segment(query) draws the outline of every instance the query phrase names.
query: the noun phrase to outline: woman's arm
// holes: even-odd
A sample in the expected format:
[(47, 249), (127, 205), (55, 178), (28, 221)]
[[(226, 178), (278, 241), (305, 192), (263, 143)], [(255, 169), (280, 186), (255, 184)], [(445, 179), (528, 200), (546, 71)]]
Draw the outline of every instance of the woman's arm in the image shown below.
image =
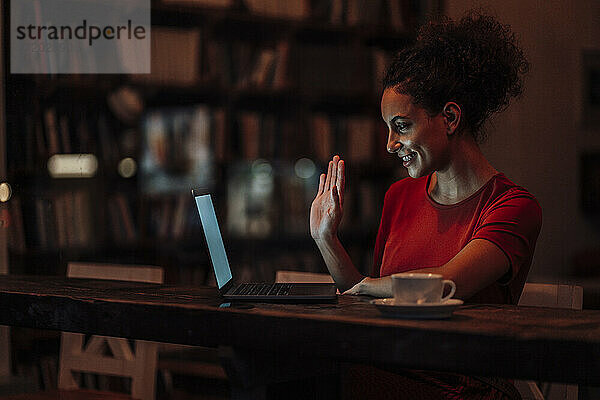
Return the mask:
[(322, 255), (326, 265), (340, 292), (342, 292), (354, 286), (364, 278), (353, 264), (348, 254), (336, 236), (328, 240), (314, 239)]
[(495, 244), (485, 239), (474, 239), (467, 244), (460, 252), (444, 265), (440, 267), (420, 269), (418, 272), (427, 273), (434, 273), (441, 274), (445, 279), (449, 279), (455, 282), (457, 287), (454, 297), (462, 299), (467, 299), (486, 287), (499, 280), (509, 271), (510, 267), (509, 259), (503, 251)]
[[(454, 280), (457, 288), (454, 297), (462, 299), (468, 299), (482, 289), (497, 281), (509, 271), (510, 266), (508, 258), (500, 248), (488, 240), (482, 239), (473, 239), (462, 250), (447, 263), (439, 267), (418, 269), (414, 272), (440, 274), (446, 279)], [(343, 294), (363, 294), (378, 297), (393, 297), (391, 276), (380, 278), (365, 278)]]
[(346, 290), (352, 287), (363, 278), (352, 262), (349, 256), (337, 237), (337, 232), (343, 213), (345, 178), (344, 171), (345, 167), (344, 162), (337, 155), (329, 162), (327, 175), (321, 173), (319, 184), (319, 189), (311, 206), (310, 217), (310, 224), (311, 234), (321, 253), (331, 275), (340, 291)]

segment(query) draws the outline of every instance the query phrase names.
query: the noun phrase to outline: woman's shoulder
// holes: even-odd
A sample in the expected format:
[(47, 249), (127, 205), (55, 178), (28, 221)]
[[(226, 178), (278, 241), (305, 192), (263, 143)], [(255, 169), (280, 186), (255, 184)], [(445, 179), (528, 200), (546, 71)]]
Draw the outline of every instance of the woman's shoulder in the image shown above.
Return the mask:
[(500, 173), (495, 178), (491, 193), (488, 209), (507, 208), (513, 208), (513, 212), (520, 210), (532, 216), (537, 215), (541, 219), (542, 209), (536, 197), (524, 187), (517, 184), (507, 178), (504, 174)]
[(515, 183), (504, 175), (503, 173), (498, 173), (495, 178), (493, 192), (498, 198), (509, 199), (519, 199), (517, 198), (528, 199), (538, 204), (536, 197), (525, 188)]

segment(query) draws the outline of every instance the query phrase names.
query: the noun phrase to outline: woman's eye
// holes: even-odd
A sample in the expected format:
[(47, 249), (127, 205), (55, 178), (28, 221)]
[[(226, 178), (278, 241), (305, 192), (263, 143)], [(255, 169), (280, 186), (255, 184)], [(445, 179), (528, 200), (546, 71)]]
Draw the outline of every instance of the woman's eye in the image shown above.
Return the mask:
[(395, 123), (394, 126), (396, 132), (400, 133), (408, 129), (409, 125), (408, 123), (398, 122), (400, 123)]

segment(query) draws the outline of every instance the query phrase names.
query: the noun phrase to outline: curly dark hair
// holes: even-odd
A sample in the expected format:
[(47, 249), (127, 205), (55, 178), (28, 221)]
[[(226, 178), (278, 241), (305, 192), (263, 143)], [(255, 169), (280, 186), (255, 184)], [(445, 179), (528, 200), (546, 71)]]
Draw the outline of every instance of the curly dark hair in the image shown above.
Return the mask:
[(423, 107), (430, 116), (439, 114), (446, 102), (453, 101), (459, 104), (463, 111), (462, 123), (471, 131), (476, 140), (481, 141), (485, 137), (482, 126), (491, 114), (506, 109), (511, 98), (521, 96), (523, 89), (523, 76), (529, 69), (529, 64), (514, 34), (508, 25), (501, 24), (496, 19), (477, 10), (469, 12), (457, 22), (447, 17), (440, 17), (420, 27), (415, 44), (398, 52), (386, 72), (383, 82), (383, 88), (394, 88), (397, 92), (410, 95), (416, 105)]

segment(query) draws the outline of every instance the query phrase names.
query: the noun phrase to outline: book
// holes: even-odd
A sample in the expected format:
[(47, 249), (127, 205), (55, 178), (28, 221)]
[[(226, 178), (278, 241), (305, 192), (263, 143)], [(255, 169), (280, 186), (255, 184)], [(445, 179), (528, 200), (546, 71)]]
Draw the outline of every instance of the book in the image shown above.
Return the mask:
[(347, 154), (347, 147), (349, 143), (348, 136), (348, 131), (347, 127), (348, 121), (348, 117), (337, 116), (332, 118), (333, 128), (333, 145), (332, 154)]
[(60, 140), (61, 138), (62, 152), (65, 153), (71, 153), (72, 151), (71, 145), (71, 141), (69, 129), (68, 117), (62, 114), (59, 120)]
[(225, 110), (221, 108), (213, 109), (212, 118), (212, 139), (211, 141), (216, 160), (219, 162), (224, 162), (229, 159), (229, 155), (227, 145), (225, 113)]
[(74, 216), (74, 200), (73, 191), (68, 191), (61, 194), (63, 199), (64, 211), (64, 224), (66, 228), (66, 235), (67, 247), (72, 248), (77, 247), (79, 238), (77, 236), (76, 226), (75, 228), (76, 222)]
[(9, 214), (9, 247), (13, 250), (20, 253), (26, 252), (26, 247), (22, 207), (20, 198), (18, 196), (14, 196), (10, 201)]
[(173, 219), (171, 229), (171, 239), (178, 240), (183, 238), (185, 229), (187, 207), (189, 203), (189, 195), (186, 193), (176, 197), (174, 210), (173, 213)]
[(123, 230), (121, 236), (129, 243), (135, 241), (137, 237), (135, 226), (131, 211), (130, 206), (124, 194), (119, 193), (114, 196), (114, 200), (117, 206), (118, 212), (118, 216), (122, 222), (118, 225), (121, 225)]
[(201, 80), (204, 82), (217, 84), (223, 87), (229, 87), (233, 82), (232, 46), (230, 42), (219, 41), (215, 40), (209, 40), (205, 42), (204, 49), (205, 53), (201, 67)]
[(310, 6), (310, 16), (312, 20), (319, 21), (328, 21), (332, 13), (333, 0), (312, 0)]
[(47, 216), (45, 211), (46, 207), (44, 199), (38, 198), (35, 201), (35, 217), (37, 224), (37, 243), (40, 248), (44, 249), (48, 248), (49, 240), (48, 235)]
[(220, 78), (220, 72), (218, 68), (218, 61), (221, 57), (219, 53), (220, 49), (219, 43), (214, 40), (207, 40), (203, 43), (202, 50), (203, 53), (201, 58), (203, 62), (200, 65), (200, 80), (206, 83), (217, 82)]
[(81, 117), (77, 126), (76, 132), (77, 132), (76, 136), (78, 140), (78, 147), (79, 153), (94, 153), (95, 151), (93, 144), (92, 136), (89, 129), (88, 121), (84, 113)]
[(257, 63), (258, 51), (255, 45), (249, 42), (243, 41), (236, 41), (231, 44), (231, 62), (232, 82), (233, 86), (239, 89), (245, 89), (249, 87), (251, 82), (251, 75), (254, 65)]
[(386, 71), (391, 62), (392, 57), (391, 54), (382, 49), (373, 49), (372, 53), (373, 67), (373, 84), (374, 92), (378, 95), (382, 94), (383, 89), (383, 85), (382, 83), (385, 76)]
[(346, 19), (347, 24), (351, 26), (360, 25), (365, 25), (374, 26), (382, 22), (383, 8), (382, 10), (383, 5), (381, 0), (347, 0), (348, 3)]
[(208, 174), (212, 168), (213, 152), (211, 148), (212, 114), (211, 110), (205, 105), (198, 105), (192, 110), (187, 132), (184, 132), (181, 143), (185, 159), (190, 160), (194, 160), (195, 168), (204, 170)]
[(118, 148), (115, 142), (111, 128), (109, 125), (107, 114), (102, 113), (98, 116), (97, 125), (97, 133), (104, 165), (110, 165), (115, 162), (119, 155), (118, 152)]
[(48, 155), (48, 148), (46, 144), (46, 139), (44, 136), (44, 130), (42, 120), (41, 114), (40, 116), (39, 111), (34, 114), (34, 129), (36, 146), (37, 154), (38, 158), (44, 160)]
[(272, 159), (276, 157), (276, 151), (277, 153), (276, 145), (277, 147), (276, 137), (278, 134), (277, 129), (277, 125), (276, 116), (272, 114), (264, 114), (262, 117), (260, 134), (259, 135), (259, 153), (260, 157), (268, 159)]
[(270, 84), (271, 80), (269, 77), (273, 75), (272, 73), (275, 68), (275, 64), (277, 59), (277, 55), (275, 49), (262, 49), (259, 54), (258, 58), (252, 71), (250, 78), (250, 84), (255, 87), (262, 88)]
[(297, 235), (309, 233), (309, 210), (310, 202), (307, 205), (304, 181), (291, 172), (284, 177), (282, 184), (282, 197), (283, 207), (281, 220), (286, 234)]
[(173, 209), (171, 202), (169, 198), (164, 198), (160, 206), (160, 218), (158, 228), (158, 232), (157, 237), (161, 239), (168, 239), (170, 230), (171, 222), (173, 217), (172, 213)]
[(124, 228), (122, 220), (119, 216), (119, 210), (117, 205), (113, 198), (107, 201), (107, 209), (111, 232), (110, 236), (112, 243), (119, 243), (124, 241)]
[(44, 112), (44, 116), (46, 137), (46, 142), (48, 146), (47, 150), (49, 155), (52, 155), (60, 153), (60, 147), (58, 131), (57, 126), (57, 119), (55, 110), (53, 108), (49, 108)]
[(289, 74), (291, 81), (297, 82), (299, 93), (314, 97), (342, 96), (353, 95), (357, 96), (372, 92), (371, 84), (372, 80), (372, 70), (371, 52), (363, 48), (355, 48), (345, 45), (340, 46), (317, 44), (300, 44), (290, 53), (289, 66)]
[(289, 86), (288, 71), (288, 65), (290, 53), (290, 44), (288, 40), (282, 40), (277, 43), (276, 49), (276, 57), (274, 69), (273, 71), (272, 86), (273, 89), (278, 90), (283, 89)]
[(243, 143), (243, 155), (246, 160), (254, 160), (259, 158), (260, 150), (260, 141), (261, 119), (258, 113), (251, 112), (242, 112), (239, 116), (239, 127)]
[(344, 1), (346, 0), (331, 0), (330, 22), (334, 24), (340, 24), (344, 23)]
[(24, 153), (23, 165), (27, 170), (31, 170), (35, 168), (36, 152), (35, 148), (36, 144), (35, 133), (36, 128), (34, 119), (32, 114), (28, 113), (25, 116), (25, 128), (24, 149), (25, 155)]
[(374, 128), (374, 122), (371, 118), (355, 116), (348, 118), (347, 125), (346, 124), (348, 141), (347, 150), (347, 157), (349, 161), (363, 163), (371, 161), (373, 156)]
[(66, 210), (68, 206), (65, 195), (59, 195), (54, 198), (54, 202), (56, 223), (56, 231), (57, 243), (59, 248), (66, 248), (68, 245), (68, 240)]
[(179, 29), (159, 27), (153, 27), (151, 38), (151, 74), (136, 74), (132, 75), (132, 79), (139, 81), (167, 85), (185, 86), (195, 84), (199, 81), (201, 60), (201, 38), (199, 29)]
[(369, 181), (361, 181), (358, 188), (359, 210), (359, 217), (358, 221), (363, 228), (367, 229), (376, 227), (379, 221), (380, 215), (378, 215), (378, 203), (383, 201), (383, 198), (378, 202), (375, 185)]
[(310, 130), (312, 137), (313, 154), (315, 155), (316, 159), (323, 163), (327, 163), (332, 157), (333, 145), (333, 137), (331, 121), (326, 114), (322, 113), (313, 114), (310, 120)]
[(94, 239), (92, 221), (92, 216), (89, 192), (82, 190), (78, 190), (73, 193), (73, 207), (74, 209), (73, 214), (74, 226), (77, 239), (77, 245), (83, 247), (88, 247), (92, 245)]
[(310, 14), (310, 0), (296, 0), (292, 1), (286, 0), (244, 0), (244, 3), (250, 12), (257, 15), (269, 17), (274, 17), (278, 18), (299, 20), (306, 19)]
[(390, 25), (394, 30), (398, 31), (402, 31), (406, 29), (406, 25), (403, 4), (404, 0), (386, 0), (388, 8), (389, 14), (389, 21)]
[(158, 237), (158, 228), (160, 224), (161, 213), (160, 204), (155, 198), (151, 197), (144, 197), (143, 200), (144, 205), (142, 207), (145, 211), (144, 215), (142, 216), (143, 220), (143, 232), (140, 232), (146, 237), (154, 238)]

